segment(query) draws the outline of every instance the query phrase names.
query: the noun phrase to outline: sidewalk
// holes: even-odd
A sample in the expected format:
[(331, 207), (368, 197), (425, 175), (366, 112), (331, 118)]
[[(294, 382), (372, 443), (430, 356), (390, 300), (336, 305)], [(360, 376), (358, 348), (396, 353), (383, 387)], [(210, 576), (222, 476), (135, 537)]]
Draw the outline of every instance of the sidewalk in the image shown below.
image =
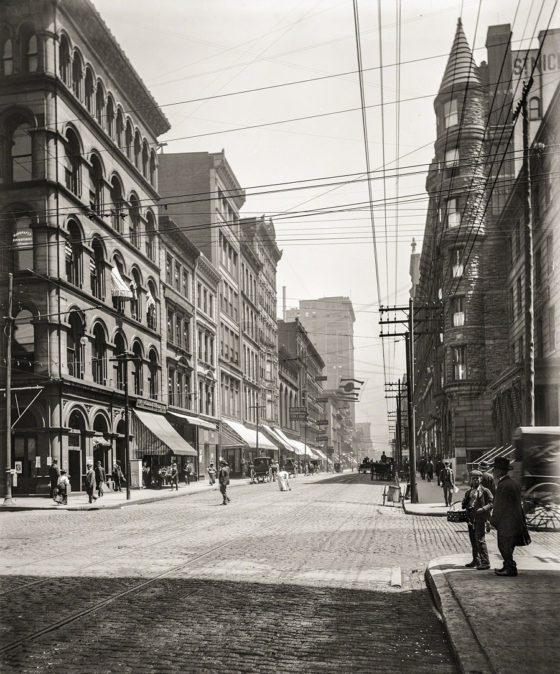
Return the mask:
[[(0, 513), (4, 511), (50, 510), (55, 511), (68, 510), (73, 511), (109, 509), (118, 509), (126, 506), (147, 504), (168, 499), (182, 497), (201, 492), (214, 490), (218, 492), (218, 483), (211, 487), (206, 479), (193, 482), (188, 486), (181, 482), (179, 486), (179, 491), (173, 490), (168, 486), (161, 489), (130, 489), (130, 500), (126, 500), (126, 491), (118, 492), (106, 491), (103, 497), (99, 498), (93, 503), (89, 504), (86, 492), (70, 493), (67, 505), (58, 505), (50, 498), (46, 496), (14, 496), (12, 505), (4, 505), (0, 500)], [(311, 480), (319, 478), (333, 477), (338, 474), (326, 473), (319, 473), (312, 476), (299, 475), (297, 479)], [(233, 487), (250, 484), (250, 478), (231, 479), (229, 487)], [(217, 499), (221, 498), (217, 492)]]
[[(526, 548), (517, 548), (515, 554), (519, 572), (518, 577), (498, 577), (491, 571), (481, 572), (465, 568), (464, 564), (470, 561), (470, 554), (443, 557), (431, 561), (426, 571), (426, 579), (442, 617), (453, 650), (462, 672), (466, 674), (507, 673), (548, 674), (557, 670), (560, 659), (560, 614), (558, 607), (560, 600), (560, 532), (557, 544), (545, 547), (534, 542)], [(490, 534), (487, 538), (492, 568), (500, 567), (502, 561), (497, 549), (495, 536)]]
[[(418, 503), (413, 504), (408, 501), (403, 501), (403, 508), (407, 514), (437, 516), (446, 516), (448, 508), (444, 505), (443, 496), (443, 489), (437, 485), (437, 480), (435, 479), (431, 482), (422, 479), (418, 473), (417, 478)], [(457, 484), (459, 491), (453, 494), (453, 502), (461, 501), (468, 486), (461, 483)]]

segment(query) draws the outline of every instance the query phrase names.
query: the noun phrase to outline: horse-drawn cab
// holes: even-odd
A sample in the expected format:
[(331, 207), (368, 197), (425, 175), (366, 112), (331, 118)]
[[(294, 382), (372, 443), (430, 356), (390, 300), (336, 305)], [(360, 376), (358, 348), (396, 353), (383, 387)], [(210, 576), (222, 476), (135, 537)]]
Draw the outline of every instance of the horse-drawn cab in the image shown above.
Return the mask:
[(258, 483), (270, 481), (270, 469), (272, 461), (271, 457), (265, 456), (260, 457), (256, 457), (253, 461), (254, 467), (254, 478)]

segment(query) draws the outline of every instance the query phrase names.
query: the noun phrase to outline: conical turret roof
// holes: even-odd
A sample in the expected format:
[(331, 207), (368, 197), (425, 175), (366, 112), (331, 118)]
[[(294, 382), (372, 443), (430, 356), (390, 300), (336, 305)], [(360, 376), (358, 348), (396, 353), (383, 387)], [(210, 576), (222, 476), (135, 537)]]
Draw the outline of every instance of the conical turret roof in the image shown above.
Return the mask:
[(439, 93), (453, 89), (461, 88), (461, 86), (468, 84), (481, 84), (476, 64), (464, 32), (461, 19), (459, 17), (456, 32), (454, 40), (443, 78), (439, 89)]

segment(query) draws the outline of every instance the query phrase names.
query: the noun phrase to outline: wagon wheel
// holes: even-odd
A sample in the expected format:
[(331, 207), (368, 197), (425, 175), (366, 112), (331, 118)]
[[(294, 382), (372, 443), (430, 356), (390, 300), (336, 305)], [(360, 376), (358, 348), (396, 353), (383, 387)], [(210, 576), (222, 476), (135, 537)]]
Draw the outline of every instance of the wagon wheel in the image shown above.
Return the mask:
[(541, 483), (532, 487), (524, 494), (523, 503), (523, 507), (526, 517), (528, 527), (535, 530), (560, 530), (560, 484), (551, 483)]

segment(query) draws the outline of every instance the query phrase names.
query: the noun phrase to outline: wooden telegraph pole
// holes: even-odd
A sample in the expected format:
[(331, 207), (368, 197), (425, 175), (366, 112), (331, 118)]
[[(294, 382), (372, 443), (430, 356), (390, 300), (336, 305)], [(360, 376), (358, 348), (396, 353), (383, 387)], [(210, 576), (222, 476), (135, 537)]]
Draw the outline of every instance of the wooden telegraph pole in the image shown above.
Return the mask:
[(5, 493), (4, 504), (8, 505), (12, 503), (12, 478), (11, 467), (12, 455), (11, 414), (11, 381), (12, 341), (13, 319), (12, 313), (13, 295), (13, 274), (9, 272), (8, 279), (8, 306), (7, 315), (5, 318), (6, 326), (5, 330), (6, 338), (6, 388), (5, 392), (6, 400), (6, 453), (5, 476)]

